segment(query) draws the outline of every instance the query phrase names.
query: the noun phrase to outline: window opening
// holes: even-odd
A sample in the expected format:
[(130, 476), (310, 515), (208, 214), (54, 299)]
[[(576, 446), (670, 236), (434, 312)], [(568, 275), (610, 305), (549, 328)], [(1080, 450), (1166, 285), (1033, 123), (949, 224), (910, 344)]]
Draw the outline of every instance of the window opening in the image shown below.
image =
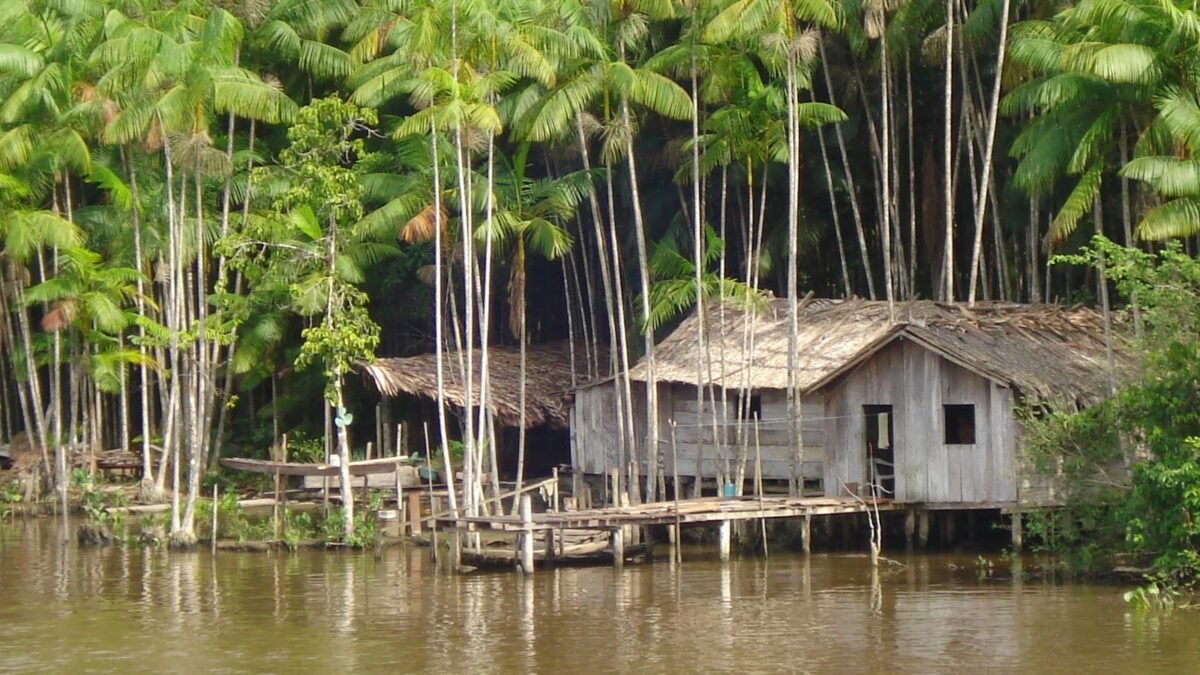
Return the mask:
[(972, 445), (976, 443), (975, 409), (974, 404), (946, 404), (944, 408), (945, 443), (956, 445)]

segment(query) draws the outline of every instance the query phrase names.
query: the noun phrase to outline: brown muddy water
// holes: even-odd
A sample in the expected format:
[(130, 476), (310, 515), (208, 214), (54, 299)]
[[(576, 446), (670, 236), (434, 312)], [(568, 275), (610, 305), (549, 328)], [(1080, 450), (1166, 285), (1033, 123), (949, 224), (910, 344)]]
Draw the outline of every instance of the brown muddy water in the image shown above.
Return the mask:
[(998, 554), (990, 574), (975, 555), (889, 553), (901, 563), (873, 576), (862, 555), (828, 554), (742, 557), (723, 565), (704, 549), (688, 550), (682, 567), (666, 561), (624, 567), (560, 568), (525, 579), (507, 571), (454, 575), (436, 572), (423, 548), (389, 548), (379, 561), (369, 554), (326, 552), (181, 554), (153, 548), (82, 549), (65, 544), (54, 521), (20, 520), (0, 524), (0, 672), (162, 672), (715, 673), (738, 672), (1196, 672), (1200, 667), (1200, 613), (1181, 610), (1165, 613), (1129, 609), (1116, 586), (1016, 581)]

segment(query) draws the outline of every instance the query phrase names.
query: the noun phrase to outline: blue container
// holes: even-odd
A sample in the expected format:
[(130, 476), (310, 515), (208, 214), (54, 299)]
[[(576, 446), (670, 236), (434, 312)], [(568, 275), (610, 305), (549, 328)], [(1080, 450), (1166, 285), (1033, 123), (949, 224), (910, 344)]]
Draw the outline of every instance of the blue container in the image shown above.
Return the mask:
[(736, 488), (734, 484), (728, 482), (723, 485), (723, 496), (727, 498), (736, 497)]

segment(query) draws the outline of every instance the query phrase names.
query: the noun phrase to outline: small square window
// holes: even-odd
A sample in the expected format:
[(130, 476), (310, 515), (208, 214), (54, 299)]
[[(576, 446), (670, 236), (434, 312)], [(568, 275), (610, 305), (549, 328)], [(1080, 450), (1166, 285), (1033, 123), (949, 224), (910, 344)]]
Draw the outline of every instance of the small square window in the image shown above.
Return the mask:
[(762, 407), (762, 400), (760, 395), (752, 395), (747, 399), (739, 399), (734, 402), (737, 408), (739, 419), (746, 420), (761, 419)]
[(975, 406), (971, 404), (949, 404), (944, 406), (945, 444), (972, 445), (976, 443), (975, 415)]

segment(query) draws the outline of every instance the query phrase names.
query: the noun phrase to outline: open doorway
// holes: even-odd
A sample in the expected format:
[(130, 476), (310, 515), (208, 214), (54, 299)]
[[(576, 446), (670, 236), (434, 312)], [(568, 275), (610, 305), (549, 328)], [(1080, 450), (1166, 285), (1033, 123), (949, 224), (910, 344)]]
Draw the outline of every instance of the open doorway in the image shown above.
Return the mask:
[[(890, 498), (895, 496), (895, 468), (893, 410), (892, 405), (863, 405), (866, 448), (866, 482), (869, 487), (868, 494)], [(881, 488), (883, 494), (878, 494)]]

